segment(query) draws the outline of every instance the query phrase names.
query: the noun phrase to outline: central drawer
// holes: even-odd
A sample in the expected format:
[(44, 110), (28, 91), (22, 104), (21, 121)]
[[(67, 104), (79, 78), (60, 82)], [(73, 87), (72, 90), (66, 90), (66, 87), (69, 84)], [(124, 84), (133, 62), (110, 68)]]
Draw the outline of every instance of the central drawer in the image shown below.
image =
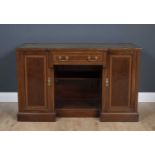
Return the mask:
[(53, 57), (53, 64), (56, 65), (101, 65), (105, 64), (106, 56), (106, 52), (100, 51), (54, 51), (53, 53), (52, 51)]

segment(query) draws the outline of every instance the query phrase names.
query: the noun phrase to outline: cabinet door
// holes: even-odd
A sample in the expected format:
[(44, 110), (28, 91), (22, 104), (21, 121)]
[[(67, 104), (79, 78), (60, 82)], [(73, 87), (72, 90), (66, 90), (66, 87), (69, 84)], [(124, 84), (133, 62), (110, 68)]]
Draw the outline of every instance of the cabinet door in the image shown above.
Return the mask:
[(32, 112), (39, 112), (44, 111), (46, 112), (50, 110), (48, 95), (48, 88), (47, 84), (48, 74), (48, 53), (46, 52), (35, 50), (33, 51), (17, 51), (17, 59), (19, 83), (19, 111), (21, 112), (25, 111)]
[(109, 112), (133, 112), (135, 109), (135, 102), (133, 102), (133, 92), (132, 92), (134, 81), (133, 79), (134, 75), (134, 61), (133, 63), (134, 58), (134, 54), (132, 51), (124, 50), (111, 50), (108, 57), (108, 77), (107, 77), (109, 81), (108, 94), (108, 99), (106, 107), (106, 111)]

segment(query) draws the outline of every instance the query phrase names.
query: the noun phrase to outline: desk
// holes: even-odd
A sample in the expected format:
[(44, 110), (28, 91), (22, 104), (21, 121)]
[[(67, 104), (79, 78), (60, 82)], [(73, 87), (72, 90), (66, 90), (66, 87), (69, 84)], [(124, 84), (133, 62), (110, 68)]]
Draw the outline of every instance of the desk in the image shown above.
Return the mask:
[(130, 43), (109, 44), (99, 43), (34, 43), (30, 44), (24, 44), (16, 49), (17, 65), (18, 88), (19, 110), (17, 115), (18, 121), (56, 121), (56, 117), (99, 117), (101, 121), (138, 121), (137, 103), (138, 89), (138, 81), (139, 59), (141, 49), (135, 45)]

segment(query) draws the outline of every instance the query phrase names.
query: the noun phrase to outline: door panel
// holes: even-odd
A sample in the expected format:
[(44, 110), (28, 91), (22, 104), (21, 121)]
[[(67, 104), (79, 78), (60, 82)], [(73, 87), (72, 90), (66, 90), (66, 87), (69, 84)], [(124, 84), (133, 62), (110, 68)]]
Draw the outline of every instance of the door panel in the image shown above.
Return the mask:
[(27, 51), (24, 53), (23, 51), (23, 66), (24, 74), (23, 78), (24, 78), (23, 82), (24, 88), (24, 100), (22, 108), (22, 111), (47, 111), (49, 110), (48, 97), (48, 90), (47, 81), (48, 71), (47, 73), (48, 65), (48, 60), (47, 53), (45, 52), (39, 51), (35, 51), (31, 52)]
[(113, 112), (120, 112), (131, 111), (131, 100), (132, 74), (132, 54), (116, 54), (112, 53), (114, 54), (110, 54), (109, 59), (109, 81), (110, 85), (109, 86), (109, 102), (108, 111)]
[(26, 97), (26, 105), (29, 106), (35, 107), (40, 106), (46, 106), (47, 104), (47, 100), (46, 93), (47, 95), (46, 84), (46, 57), (44, 56), (36, 56), (30, 55), (32, 56), (25, 56), (25, 79)]

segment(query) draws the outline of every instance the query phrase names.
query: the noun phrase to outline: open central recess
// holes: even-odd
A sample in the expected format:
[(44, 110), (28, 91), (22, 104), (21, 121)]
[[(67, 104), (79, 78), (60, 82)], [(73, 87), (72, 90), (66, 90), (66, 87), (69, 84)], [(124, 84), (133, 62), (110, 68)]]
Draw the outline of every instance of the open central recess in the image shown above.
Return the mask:
[[(90, 117), (94, 116), (98, 116), (100, 107), (101, 105), (101, 98), (102, 86), (101, 82), (102, 76), (102, 70), (101, 66), (96, 66), (76, 65), (70, 66), (72, 65), (66, 65), (62, 66), (58, 65), (59, 66), (55, 66), (55, 95), (55, 106), (57, 115), (63, 116), (65, 115), (69, 116), (69, 111), (75, 112), (74, 113), (76, 117), (78, 115), (82, 116), (86, 116), (85, 113), (87, 113)], [(72, 116), (74, 116), (73, 113)], [(68, 109), (68, 114), (67, 112)]]

